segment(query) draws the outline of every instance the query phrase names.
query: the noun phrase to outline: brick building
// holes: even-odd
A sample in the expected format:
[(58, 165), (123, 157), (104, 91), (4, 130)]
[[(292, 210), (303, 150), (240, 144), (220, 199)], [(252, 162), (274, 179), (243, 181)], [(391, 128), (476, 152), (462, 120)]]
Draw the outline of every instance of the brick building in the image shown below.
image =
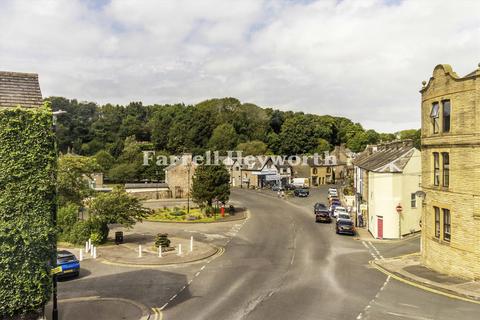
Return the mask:
[(449, 65), (437, 65), (428, 83), (424, 82), (421, 90), (422, 98), (421, 108), (422, 124), (422, 188), (425, 194), (422, 217), (422, 261), (428, 267), (446, 274), (472, 279), (480, 279), (480, 131), (480, 68), (463, 77), (458, 76)]

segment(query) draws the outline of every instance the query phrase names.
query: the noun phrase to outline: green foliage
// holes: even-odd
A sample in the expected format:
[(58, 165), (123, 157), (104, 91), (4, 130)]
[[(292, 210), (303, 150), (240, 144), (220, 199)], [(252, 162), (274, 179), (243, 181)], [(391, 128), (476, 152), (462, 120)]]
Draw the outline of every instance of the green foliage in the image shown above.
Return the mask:
[(68, 154), (59, 157), (58, 164), (58, 170), (57, 185), (59, 197), (59, 205), (62, 206), (68, 203), (74, 203), (81, 205), (83, 199), (86, 197), (91, 195), (93, 191), (89, 186), (88, 179), (95, 172), (99, 171), (100, 169), (95, 159), (88, 157)]
[(127, 227), (132, 227), (137, 221), (141, 221), (151, 212), (150, 209), (143, 207), (139, 199), (125, 192), (125, 190), (120, 188), (115, 188), (112, 192), (106, 193), (101, 193), (91, 200), (89, 204), (89, 213), (96, 222), (103, 226), (114, 223), (122, 224)]
[(54, 258), (55, 230), (52, 217), (55, 206), (55, 187), (56, 155), (54, 149), (54, 135), (52, 129), (52, 114), (49, 106), (32, 109), (14, 108), (10, 109), (0, 108), (0, 272), (0, 318), (4, 319), (12, 316), (30, 314), (34, 313), (50, 299), (51, 282), (49, 262)]
[(156, 235), (155, 240), (155, 245), (157, 248), (161, 246), (163, 248), (167, 248), (169, 247), (171, 242), (168, 238), (168, 234), (164, 233), (160, 233)]
[(227, 202), (230, 195), (230, 176), (224, 165), (212, 166), (214, 165), (206, 165), (202, 164), (196, 168), (192, 181), (192, 196), (195, 202), (202, 206), (211, 206), (214, 199), (216, 199), (221, 202)]
[(87, 221), (79, 220), (74, 224), (68, 232), (62, 234), (62, 240), (75, 244), (84, 244), (90, 237), (92, 232), (91, 231), (91, 226), (89, 222)]
[(100, 168), (103, 173), (106, 174), (112, 167), (114, 165), (115, 159), (110, 153), (104, 150), (100, 150), (102, 151), (97, 152), (94, 157)]
[(238, 136), (236, 132), (234, 127), (230, 124), (226, 123), (227, 124), (222, 124), (215, 128), (211, 137), (208, 144), (211, 150), (226, 151), (233, 150), (236, 145), (238, 140)]
[(268, 146), (264, 142), (257, 140), (253, 140), (255, 141), (251, 141), (243, 143), (238, 144), (238, 145), (235, 150), (243, 151), (243, 156), (250, 155), (256, 156), (260, 155), (264, 155), (266, 154), (268, 150)]
[(72, 228), (78, 220), (79, 205), (73, 203), (69, 203), (64, 206), (58, 209), (57, 218), (57, 225), (61, 239), (68, 241), (67, 237), (68, 237)]

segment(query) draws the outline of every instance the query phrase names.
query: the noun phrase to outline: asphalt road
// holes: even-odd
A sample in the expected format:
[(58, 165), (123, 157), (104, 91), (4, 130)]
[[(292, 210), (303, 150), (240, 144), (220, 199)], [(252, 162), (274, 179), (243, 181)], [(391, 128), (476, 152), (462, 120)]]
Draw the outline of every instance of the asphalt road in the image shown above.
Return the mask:
[[(370, 267), (368, 263), (377, 251), (384, 257), (408, 253), (418, 249), (418, 238), (396, 243), (367, 243), (355, 240), (349, 236), (335, 235), (333, 224), (314, 224), (313, 203), (326, 200), (326, 189), (314, 190), (309, 198), (279, 199), (273, 193), (266, 191), (232, 190), (232, 199), (250, 209), (252, 217), (243, 223), (234, 222), (190, 227), (160, 224), (167, 232), (193, 233), (214, 244), (225, 247), (225, 253), (209, 263), (202, 262), (196, 264), (156, 269), (141, 269), (101, 265), (91, 261), (82, 265), (83, 274), (80, 279), (62, 282), (59, 286), (61, 299), (89, 296), (110, 298), (115, 297), (138, 303), (150, 308), (162, 309), (164, 320), (212, 319), (334, 319), (478, 319), (480, 306), (434, 294), (399, 282)], [(150, 230), (159, 226), (146, 224), (140, 227)], [(82, 319), (81, 314), (74, 319)]]

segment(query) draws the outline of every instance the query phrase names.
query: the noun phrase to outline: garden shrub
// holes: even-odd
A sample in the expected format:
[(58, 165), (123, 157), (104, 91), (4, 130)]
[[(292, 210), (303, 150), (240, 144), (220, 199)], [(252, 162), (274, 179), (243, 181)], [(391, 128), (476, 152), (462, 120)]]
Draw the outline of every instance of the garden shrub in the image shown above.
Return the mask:
[(54, 134), (52, 130), (52, 114), (48, 106), (38, 108), (0, 108), (0, 302), (0, 319), (6, 319), (23, 316), (29, 317), (37, 313), (50, 298), (51, 288), (50, 263), (56, 258), (54, 250), (56, 239), (53, 215), (56, 205), (55, 187), (56, 163), (56, 156), (54, 148)]

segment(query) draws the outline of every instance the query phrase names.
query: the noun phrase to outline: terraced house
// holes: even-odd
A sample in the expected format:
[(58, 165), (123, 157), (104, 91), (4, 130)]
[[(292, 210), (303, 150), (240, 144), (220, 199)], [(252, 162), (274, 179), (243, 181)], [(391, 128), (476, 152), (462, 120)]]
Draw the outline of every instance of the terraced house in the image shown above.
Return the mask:
[(425, 265), (437, 271), (451, 275), (480, 280), (480, 131), (480, 68), (463, 77), (459, 77), (449, 65), (437, 65), (428, 83), (423, 82), (421, 112), (422, 118), (422, 187), (425, 194), (422, 218), (422, 260)]

